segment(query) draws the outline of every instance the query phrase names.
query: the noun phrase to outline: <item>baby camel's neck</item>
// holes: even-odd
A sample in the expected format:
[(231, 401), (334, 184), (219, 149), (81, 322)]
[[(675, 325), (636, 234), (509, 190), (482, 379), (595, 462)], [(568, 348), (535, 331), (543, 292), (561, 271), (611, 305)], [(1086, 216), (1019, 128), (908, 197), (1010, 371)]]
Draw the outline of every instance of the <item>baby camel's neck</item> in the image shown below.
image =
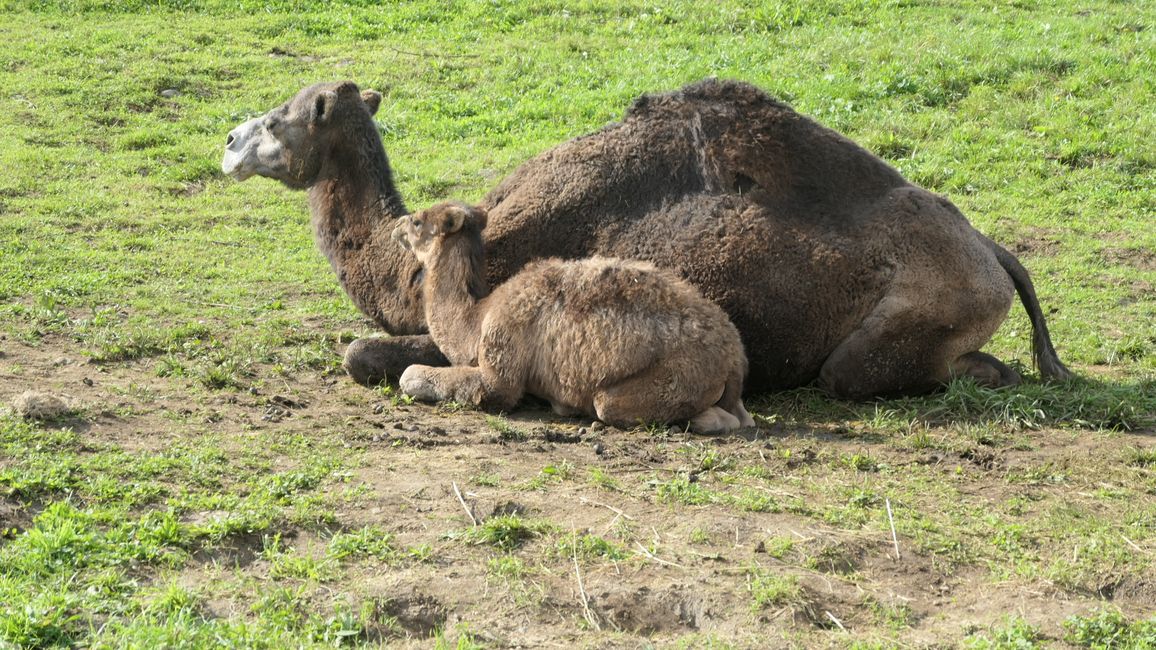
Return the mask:
[(482, 320), (486, 309), (485, 300), (489, 293), (489, 286), (485, 279), (484, 254), (480, 234), (462, 233), (452, 235), (441, 242), (440, 249), (426, 265), (423, 295), (426, 322), (431, 336), (438, 347), (453, 365), (474, 365), (477, 361), (476, 355)]

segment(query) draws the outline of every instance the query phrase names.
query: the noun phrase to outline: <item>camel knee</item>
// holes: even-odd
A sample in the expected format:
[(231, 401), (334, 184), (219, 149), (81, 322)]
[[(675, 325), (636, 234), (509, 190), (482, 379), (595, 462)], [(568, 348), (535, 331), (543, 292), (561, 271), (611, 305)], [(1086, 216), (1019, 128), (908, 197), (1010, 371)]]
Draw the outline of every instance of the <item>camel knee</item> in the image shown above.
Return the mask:
[(372, 386), (388, 380), (388, 378), (398, 376), (411, 365), (443, 366), (449, 363), (428, 335), (413, 335), (411, 336), (379, 336), (363, 337), (352, 342), (345, 351), (342, 365), (351, 378), (360, 384)]
[(607, 391), (598, 391), (593, 400), (594, 414), (599, 420), (609, 425), (622, 428), (627, 428), (645, 423), (645, 414), (640, 414), (638, 409), (630, 404), (630, 400), (625, 400)]
[(373, 353), (372, 339), (364, 338), (352, 341), (344, 353), (342, 365), (347, 374), (356, 382), (360, 384), (370, 386), (378, 384), (386, 380), (386, 374), (382, 363)]
[(847, 354), (840, 350), (836, 350), (821, 367), (818, 380), (819, 387), (833, 397), (841, 399), (857, 400), (869, 398), (875, 392), (861, 381), (862, 374), (854, 364), (847, 361)]

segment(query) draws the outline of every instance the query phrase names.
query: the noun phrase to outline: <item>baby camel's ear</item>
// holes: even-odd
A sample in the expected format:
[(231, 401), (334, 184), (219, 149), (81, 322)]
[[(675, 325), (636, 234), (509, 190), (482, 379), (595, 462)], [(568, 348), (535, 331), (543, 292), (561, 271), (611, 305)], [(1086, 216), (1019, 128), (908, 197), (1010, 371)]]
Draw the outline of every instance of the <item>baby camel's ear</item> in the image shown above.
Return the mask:
[(407, 223), (411, 218), (409, 215), (398, 220), (398, 222), (391, 234), (391, 240), (401, 246), (403, 249), (410, 250), (411, 248), (407, 237), (406, 230)]
[(460, 230), (470, 215), (470, 210), (467, 206), (454, 204), (448, 206), (434, 217), (434, 233), (440, 235), (445, 235), (453, 233)]
[(382, 100), (382, 94), (374, 90), (367, 89), (367, 90), (362, 91), (360, 95), (362, 100), (366, 105), (371, 115), (375, 115), (379, 108)]

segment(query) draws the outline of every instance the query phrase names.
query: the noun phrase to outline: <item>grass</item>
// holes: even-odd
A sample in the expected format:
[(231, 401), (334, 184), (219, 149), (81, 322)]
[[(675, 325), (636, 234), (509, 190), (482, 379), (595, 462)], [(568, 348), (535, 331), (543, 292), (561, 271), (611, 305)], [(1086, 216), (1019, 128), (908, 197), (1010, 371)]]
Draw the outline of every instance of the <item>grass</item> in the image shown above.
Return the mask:
[[(1156, 547), (1156, 300), (1156, 229), (1156, 117), (1151, 110), (1155, 12), (1144, 3), (845, 0), (834, 2), (438, 2), (313, 4), (248, 0), (57, 0), (0, 4), (0, 388), (3, 400), (37, 385), (80, 397), (80, 407), (63, 421), (36, 423), (0, 413), (0, 647), (313, 647), (386, 645), (410, 636), (447, 649), (502, 645), (491, 633), (506, 607), (526, 606), (523, 622), (577, 620), (572, 558), (578, 558), (590, 589), (635, 588), (616, 563), (646, 577), (683, 567), (707, 589), (748, 584), (749, 592), (716, 608), (756, 617), (813, 606), (813, 581), (871, 591), (891, 552), (889, 501), (903, 558), (950, 584), (996, 586), (1087, 604), (1081, 613), (996, 621), (976, 634), (935, 628), (936, 612), (906, 610), (877, 592), (845, 617), (883, 648), (913, 629), (976, 647), (1032, 647), (1056, 640), (1087, 648), (1152, 646), (1152, 610), (1138, 606)], [(1013, 250), (1030, 270), (1060, 355), (1082, 378), (1062, 385), (1032, 381), (1028, 320), (1017, 306), (986, 349), (1030, 377), (1022, 387), (997, 391), (958, 381), (936, 395), (865, 403), (834, 402), (810, 387), (747, 400), (765, 431), (758, 440), (691, 440), (658, 426), (606, 438), (603, 451), (538, 440), (517, 414), (487, 416), (446, 408), (427, 417), (472, 423), (445, 454), (391, 428), (424, 410), (390, 391), (346, 387), (336, 350), (372, 329), (345, 298), (313, 242), (302, 195), (269, 182), (234, 183), (216, 171), (226, 132), (316, 80), (350, 78), (385, 95), (377, 118), (402, 192), (412, 208), (450, 197), (476, 200), (529, 156), (618, 119), (634, 97), (711, 75), (749, 80), (882, 156), (914, 181), (949, 196), (978, 228)], [(430, 589), (448, 574), (505, 580), (515, 602), (460, 609), (479, 621), (468, 626), (437, 612), (457, 606), (447, 595), (436, 604), (374, 581), (384, 573)], [(667, 628), (672, 645), (846, 645), (829, 631), (774, 619), (752, 638)], [(455, 480), (480, 509), (512, 498), (532, 504), (531, 514), (486, 516), (464, 532), (461, 504), (438, 491)], [(313, 405), (267, 419), (274, 394), (307, 391)], [(628, 626), (590, 642), (636, 646), (656, 634)], [(499, 439), (495, 448), (475, 445), (480, 433)]]
[(754, 567), (748, 573), (748, 587), (751, 594), (753, 610), (760, 611), (770, 607), (779, 607), (803, 605), (804, 595), (796, 577), (776, 575), (765, 570)]

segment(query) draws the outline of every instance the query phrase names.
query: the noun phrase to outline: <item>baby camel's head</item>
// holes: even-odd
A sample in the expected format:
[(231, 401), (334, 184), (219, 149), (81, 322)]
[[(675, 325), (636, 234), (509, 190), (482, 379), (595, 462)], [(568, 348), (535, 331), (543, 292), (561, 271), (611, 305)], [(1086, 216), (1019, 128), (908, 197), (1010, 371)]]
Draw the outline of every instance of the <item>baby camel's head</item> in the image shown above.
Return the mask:
[(402, 217), (392, 233), (392, 239), (408, 250), (413, 252), (421, 264), (425, 265), (441, 253), (443, 242), (452, 236), (457, 235), (473, 240), (480, 246), (481, 240), (480, 234), (487, 221), (487, 214), (483, 209), (456, 202), (443, 202), (422, 211)]

